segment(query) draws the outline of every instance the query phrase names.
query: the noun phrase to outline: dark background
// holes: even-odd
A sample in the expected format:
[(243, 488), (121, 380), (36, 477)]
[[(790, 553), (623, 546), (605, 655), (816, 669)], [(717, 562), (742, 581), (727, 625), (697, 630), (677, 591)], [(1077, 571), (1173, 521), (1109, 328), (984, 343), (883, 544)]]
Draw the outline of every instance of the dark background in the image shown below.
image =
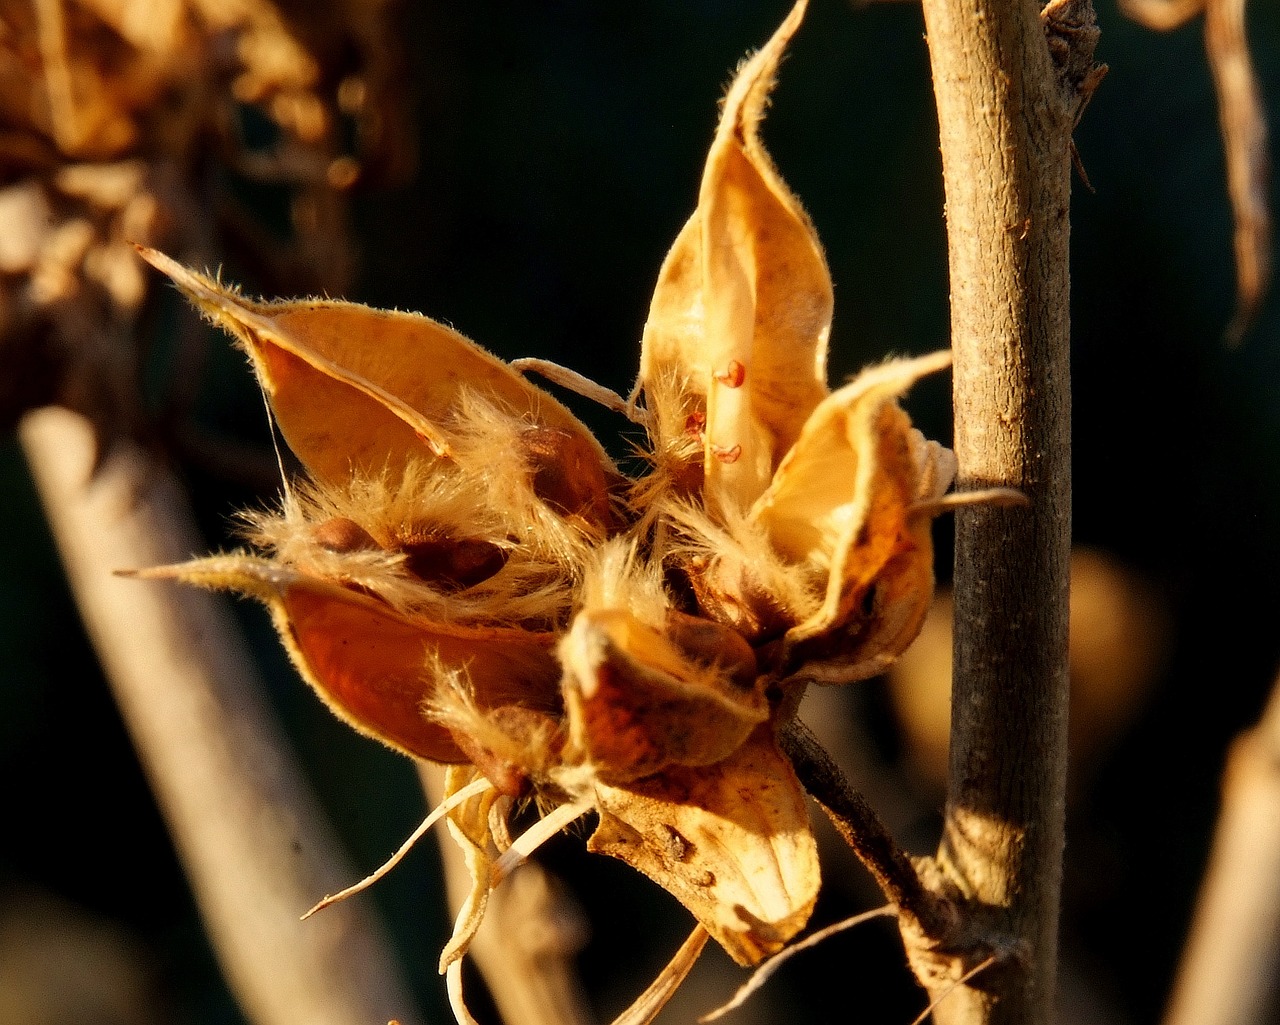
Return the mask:
[[(1102, 2), (1100, 58), (1112, 67), (1075, 137), (1096, 193), (1075, 187), (1073, 242), (1075, 536), (1143, 574), (1167, 604), (1174, 627), (1160, 679), (1137, 722), (1077, 787), (1068, 828), (1068, 899), (1063, 928), (1067, 955), (1126, 1022), (1158, 1019), (1204, 859), (1226, 744), (1257, 717), (1280, 660), (1280, 310), (1271, 302), (1240, 349), (1220, 341), (1234, 305), (1231, 230), (1216, 109), (1199, 20), (1167, 36), (1131, 24)], [(424, 311), (503, 355), (549, 357), (625, 393), (633, 377), (649, 295), (663, 254), (692, 208), (720, 94), (738, 57), (767, 38), (786, 10), (785, 0), (654, 0), (644, 3), (411, 4), (407, 30), (420, 166), (410, 187), (362, 199), (357, 212), (362, 271), (348, 299)], [(171, 1020), (198, 1025), (241, 1021), (217, 974), (170, 846), (80, 627), (15, 442), (0, 451), (0, 772), (6, 796), (0, 882), (49, 891), (129, 931), (150, 966)], [(922, 353), (947, 344), (947, 286), (940, 168), (922, 17), (913, 4), (883, 4), (860, 10), (834, 0), (816, 0), (784, 66), (764, 135), (781, 172), (814, 217), (837, 285), (831, 381), (890, 353)], [(414, 825), (422, 802), (409, 766), (333, 721), (297, 680), (258, 609), (240, 606), (281, 712), (357, 865), (376, 866)], [(596, 933), (581, 962), (602, 1014), (613, 1014), (647, 983), (690, 925), (668, 897), (621, 866), (585, 856), (573, 841), (554, 844), (547, 858), (584, 896)], [(906, 1025), (921, 1007), (891, 928), (875, 924), (806, 955), (771, 985), (774, 1021), (862, 1020)], [(367, 898), (387, 915), (430, 1021), (448, 1020), (433, 962), (446, 933), (435, 853), (426, 845)], [(268, 445), (260, 400), (239, 358), (217, 347), (199, 416), (225, 434)], [(263, 496), (184, 467), (211, 547), (225, 546), (229, 514)], [(1249, 28), (1265, 96), (1280, 109), (1280, 13), (1255, 3)], [(948, 438), (947, 383), (921, 386), (910, 409), (930, 436)], [(868, 690), (873, 740), (892, 757), (899, 747), (873, 683)], [(837, 887), (818, 907), (818, 925), (857, 909)], [(938, 574), (950, 576), (945, 539)]]

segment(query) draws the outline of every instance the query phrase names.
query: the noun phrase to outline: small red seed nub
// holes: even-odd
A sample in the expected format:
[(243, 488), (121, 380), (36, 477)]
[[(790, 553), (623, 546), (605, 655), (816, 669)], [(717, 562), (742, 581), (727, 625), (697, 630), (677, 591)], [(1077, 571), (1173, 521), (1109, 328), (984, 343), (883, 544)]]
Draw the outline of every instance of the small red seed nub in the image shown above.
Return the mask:
[(717, 445), (711, 445), (711, 451), (716, 459), (725, 464), (731, 464), (737, 461), (740, 457), (742, 453), (742, 446), (738, 444), (728, 448)]
[(723, 383), (730, 388), (737, 388), (742, 386), (745, 381), (746, 371), (745, 365), (737, 360), (731, 360), (725, 370), (714, 374), (715, 379)]

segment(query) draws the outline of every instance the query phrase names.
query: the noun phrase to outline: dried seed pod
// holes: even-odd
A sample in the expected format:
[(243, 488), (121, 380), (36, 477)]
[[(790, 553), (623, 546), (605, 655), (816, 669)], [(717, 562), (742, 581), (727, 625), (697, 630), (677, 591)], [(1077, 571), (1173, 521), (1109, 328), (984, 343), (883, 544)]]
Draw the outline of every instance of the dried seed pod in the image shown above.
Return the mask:
[(559, 650), (565, 673), (561, 684), (567, 711), (570, 742), (576, 754), (593, 767), (598, 778), (615, 783), (642, 778), (671, 765), (710, 765), (730, 755), (770, 713), (762, 688), (749, 668), (755, 658), (740, 637), (711, 623), (699, 632), (685, 625), (677, 633), (697, 650), (697, 658), (689, 659), (681, 646), (620, 608), (580, 612)]
[(490, 781), (498, 792), (514, 798), (527, 797), (531, 791), (534, 777), (557, 761), (564, 740), (557, 719), (547, 712), (516, 705), (502, 705), (484, 713), (485, 725), (481, 730), (457, 728), (450, 730), (454, 740), (470, 762)]

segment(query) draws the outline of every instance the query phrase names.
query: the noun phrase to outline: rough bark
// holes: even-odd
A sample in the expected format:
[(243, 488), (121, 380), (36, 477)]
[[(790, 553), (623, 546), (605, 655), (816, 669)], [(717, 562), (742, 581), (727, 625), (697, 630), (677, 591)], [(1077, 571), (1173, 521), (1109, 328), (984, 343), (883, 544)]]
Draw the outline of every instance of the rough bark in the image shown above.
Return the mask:
[(337, 890), (353, 878), (263, 699), (249, 653), (220, 599), (195, 589), (119, 578), (112, 571), (180, 561), (202, 548), (181, 489), (168, 470), (132, 442), (118, 441), (98, 461), (96, 434), (88, 420), (63, 408), (51, 407), (26, 415), (20, 437), (82, 616), (176, 845), (219, 960), (247, 1018), (259, 1025), (367, 1025), (394, 1017), (407, 1024), (419, 1019), (380, 930), (357, 903), (347, 903), (304, 923), (298, 917), (318, 896)]
[(946, 198), (954, 366), (955, 442), (961, 490), (1005, 486), (1022, 490), (1031, 507), (970, 507), (956, 511), (954, 672), (949, 786), (943, 838), (935, 860), (922, 869), (937, 891), (952, 896), (962, 908), (963, 934), (929, 940), (904, 929), (912, 964), (936, 1000), (966, 971), (994, 953), (997, 963), (948, 994), (933, 1014), (941, 1024), (1047, 1023), (1054, 991), (1066, 780), (1068, 559), (1070, 542), (1069, 215), (1072, 129), (1100, 74), (1091, 63), (1096, 31), (1089, 6), (1053, 3), (1043, 12), (1030, 0), (923, 0), (938, 111)]

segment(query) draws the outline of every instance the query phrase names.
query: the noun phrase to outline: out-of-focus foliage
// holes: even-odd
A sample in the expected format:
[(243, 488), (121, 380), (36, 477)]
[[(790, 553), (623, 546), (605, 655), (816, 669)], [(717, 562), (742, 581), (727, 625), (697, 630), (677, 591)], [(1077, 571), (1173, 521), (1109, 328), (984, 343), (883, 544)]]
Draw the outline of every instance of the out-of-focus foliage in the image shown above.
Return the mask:
[[(406, 173), (413, 147), (404, 119), (399, 63), (385, 2), (291, 6), (260, 0), (8, 0), (0, 5), (0, 311), (0, 355), (9, 371), (0, 385), (0, 418), (9, 423), (25, 409), (53, 399), (90, 413), (100, 423), (136, 430), (139, 405), (135, 392), (140, 351), (133, 335), (148, 295), (148, 282), (131, 244), (163, 245), (192, 259), (211, 261), (227, 250), (253, 253), (295, 287), (346, 289), (352, 280), (355, 248), (349, 226), (348, 193), (359, 180)], [(233, 193), (235, 180), (277, 185), (287, 191), (288, 238), (277, 240)]]

